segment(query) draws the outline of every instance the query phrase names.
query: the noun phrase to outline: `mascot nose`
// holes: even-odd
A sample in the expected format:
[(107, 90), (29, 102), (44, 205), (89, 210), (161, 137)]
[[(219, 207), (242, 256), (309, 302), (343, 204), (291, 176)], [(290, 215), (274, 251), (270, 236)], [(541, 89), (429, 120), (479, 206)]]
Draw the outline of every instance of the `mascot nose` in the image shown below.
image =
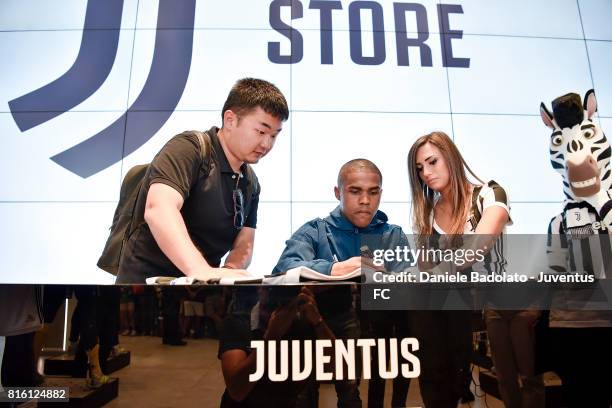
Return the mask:
[(566, 168), (572, 168), (584, 167), (583, 168), (589, 167), (593, 169), (598, 169), (597, 164), (593, 156), (589, 155), (583, 160), (582, 164), (577, 165), (572, 162), (568, 161)]
[(572, 141), (568, 143), (568, 147), (567, 148), (568, 152), (573, 153), (577, 151), (582, 150), (584, 146), (583, 145), (581, 141), (572, 140)]
[(581, 163), (576, 163), (567, 159), (566, 167), (570, 181), (582, 181), (589, 178), (596, 176), (599, 172), (596, 160), (591, 155), (587, 155)]
[(587, 157), (587, 161), (588, 165), (593, 166), (597, 167), (596, 166), (596, 163), (594, 158), (590, 155)]

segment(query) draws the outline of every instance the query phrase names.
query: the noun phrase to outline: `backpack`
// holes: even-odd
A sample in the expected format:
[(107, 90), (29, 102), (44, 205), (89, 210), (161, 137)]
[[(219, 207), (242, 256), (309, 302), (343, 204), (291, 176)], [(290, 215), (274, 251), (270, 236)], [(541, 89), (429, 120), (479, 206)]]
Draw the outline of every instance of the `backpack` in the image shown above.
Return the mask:
[[(143, 182), (146, 173), (149, 168), (150, 163), (134, 166), (127, 172), (121, 185), (119, 200), (114, 214), (109, 236), (101, 255), (97, 263), (98, 267), (114, 275), (117, 275), (118, 269), (123, 247), (128, 238), (135, 228), (132, 228), (132, 223), (136, 228), (139, 223), (134, 223), (133, 217), (137, 201)], [(200, 151), (202, 162), (207, 157), (210, 151), (210, 137), (208, 133), (204, 133), (197, 131), (193, 131), (197, 136), (200, 146)], [(204, 177), (208, 177), (207, 172)]]

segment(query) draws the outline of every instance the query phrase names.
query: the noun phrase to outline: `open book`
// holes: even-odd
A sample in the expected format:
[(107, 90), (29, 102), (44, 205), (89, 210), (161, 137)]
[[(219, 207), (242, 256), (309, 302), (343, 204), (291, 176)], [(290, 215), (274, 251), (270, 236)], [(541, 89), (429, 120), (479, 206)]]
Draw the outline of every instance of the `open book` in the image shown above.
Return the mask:
[(361, 268), (357, 268), (353, 271), (347, 274), (340, 276), (332, 276), (318, 272), (310, 268), (301, 266), (289, 270), (283, 273), (275, 275), (267, 275), (263, 277), (255, 277), (257, 276), (231, 278), (227, 277), (212, 279), (206, 282), (185, 276), (177, 278), (160, 276), (156, 277), (147, 278), (146, 283), (151, 285), (155, 284), (162, 285), (181, 285), (204, 284), (218, 284), (223, 285), (246, 284), (280, 285), (291, 284), (297, 284), (302, 282), (317, 281), (315, 282), (351, 281), (360, 280), (362, 272)]
[(189, 285), (202, 282), (194, 278), (189, 277), (185, 276), (177, 278), (178, 277), (159, 276), (147, 278), (145, 281), (147, 285)]
[(267, 276), (263, 278), (263, 284), (277, 285), (288, 284), (296, 284), (302, 282), (315, 281), (320, 282), (339, 281), (360, 280), (361, 274), (361, 268), (357, 268), (353, 271), (347, 274), (339, 276), (333, 276), (321, 273), (307, 267), (301, 266), (289, 270), (284, 273), (272, 276)]
[(185, 276), (181, 277), (156, 276), (145, 279), (147, 285), (168, 285), (172, 286), (177, 285), (194, 285), (217, 284), (225, 284), (230, 285), (235, 283), (248, 284), (261, 284), (263, 278), (254, 276), (235, 278), (213, 278), (206, 281), (199, 280), (195, 278)]

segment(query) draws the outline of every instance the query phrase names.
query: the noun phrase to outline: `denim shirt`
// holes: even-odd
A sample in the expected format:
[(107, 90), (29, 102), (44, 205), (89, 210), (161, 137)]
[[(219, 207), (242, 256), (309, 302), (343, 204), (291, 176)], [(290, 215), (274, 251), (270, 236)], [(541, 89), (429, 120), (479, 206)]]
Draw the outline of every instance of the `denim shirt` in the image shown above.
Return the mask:
[[(358, 228), (342, 215), (339, 205), (324, 219), (319, 218), (309, 221), (297, 230), (286, 243), (286, 247), (272, 273), (278, 274), (299, 266), (305, 266), (324, 274), (330, 274), (334, 262), (347, 260), (352, 257), (361, 256), (361, 247), (366, 244), (370, 250), (379, 249), (393, 249), (397, 246), (408, 246), (407, 239), (400, 226), (387, 223), (388, 217), (381, 210), (377, 212), (368, 226), (364, 228)], [(399, 266), (394, 264), (386, 267), (395, 269)]]

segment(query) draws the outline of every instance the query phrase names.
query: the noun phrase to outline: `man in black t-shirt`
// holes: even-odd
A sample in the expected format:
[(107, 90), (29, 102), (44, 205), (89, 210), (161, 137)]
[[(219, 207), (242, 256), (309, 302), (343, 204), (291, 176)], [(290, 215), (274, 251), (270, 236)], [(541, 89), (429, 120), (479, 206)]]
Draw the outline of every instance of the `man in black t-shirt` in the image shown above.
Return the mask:
[[(314, 295), (307, 286), (294, 287), (276, 287), (270, 288), (269, 300), (265, 306), (259, 296), (259, 306), (269, 308), (272, 312), (267, 321), (257, 331), (251, 324), (253, 304), (247, 306), (250, 288), (242, 288), (235, 294), (235, 298), (241, 297), (241, 304), (224, 319), (219, 340), (219, 357), (226, 386), (221, 402), (221, 408), (284, 407), (295, 407), (300, 393), (307, 385), (311, 379), (307, 378), (301, 381), (288, 380), (274, 383), (265, 375), (258, 381), (250, 382), (248, 376), (256, 370), (258, 354), (251, 349), (251, 340), (277, 341), (282, 340), (308, 340), (323, 339), (336, 340), (334, 335), (321, 316)], [(266, 371), (277, 369), (268, 365), (265, 361)], [(289, 363), (289, 371), (292, 371), (293, 357)], [(289, 348), (288, 355), (293, 356), (293, 350)], [(309, 367), (316, 366), (314, 360)], [(257, 338), (258, 332), (263, 337)], [(307, 363), (301, 361), (302, 367)]]
[[(238, 81), (231, 90), (222, 110), (222, 128), (212, 127), (203, 139), (211, 142), (203, 147), (197, 132), (184, 132), (172, 138), (153, 159), (145, 175), (134, 212), (134, 220), (144, 220), (135, 226), (124, 246), (118, 273), (117, 283), (144, 283), (148, 276), (187, 276), (202, 280), (247, 275), (245, 269), (251, 261), (257, 215), (260, 187), (257, 179), (249, 165), (256, 163), (271, 150), (282, 127), (289, 114), (286, 101), (280, 90), (270, 83), (259, 79), (246, 78)], [(220, 268), (221, 258), (229, 251), (225, 264)]]

